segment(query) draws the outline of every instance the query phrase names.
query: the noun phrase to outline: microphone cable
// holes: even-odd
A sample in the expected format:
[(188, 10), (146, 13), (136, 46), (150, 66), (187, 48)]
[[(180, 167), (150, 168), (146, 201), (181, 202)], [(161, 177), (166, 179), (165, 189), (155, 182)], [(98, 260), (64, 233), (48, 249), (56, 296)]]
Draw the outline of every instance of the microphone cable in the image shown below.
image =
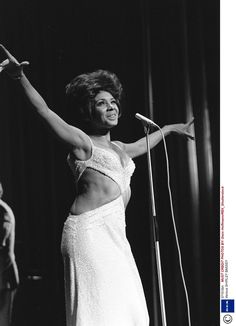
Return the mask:
[(173, 225), (176, 243), (177, 247), (179, 263), (182, 281), (184, 289), (187, 307), (188, 325), (191, 326), (191, 319), (190, 308), (189, 297), (186, 284), (183, 268), (182, 260), (182, 256), (180, 247), (179, 242), (177, 230), (173, 205), (172, 192), (170, 182), (170, 174), (169, 161), (167, 147), (164, 134), (160, 126), (156, 125), (161, 133), (163, 141), (166, 163), (167, 181), (169, 197), (171, 212), (172, 221)]

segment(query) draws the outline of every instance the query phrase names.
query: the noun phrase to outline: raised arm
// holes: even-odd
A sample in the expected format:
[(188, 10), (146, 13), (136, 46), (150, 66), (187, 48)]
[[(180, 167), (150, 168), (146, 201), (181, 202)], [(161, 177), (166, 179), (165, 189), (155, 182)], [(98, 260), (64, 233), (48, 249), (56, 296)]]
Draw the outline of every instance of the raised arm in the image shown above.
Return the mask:
[(81, 155), (81, 159), (86, 159), (86, 152), (90, 152), (90, 143), (87, 135), (83, 131), (68, 124), (49, 108), (44, 100), (37, 90), (32, 86), (30, 82), (25, 75), (23, 71), (23, 67), (30, 64), (26, 61), (19, 63), (2, 44), (0, 46), (7, 58), (0, 65), (0, 72), (5, 71), (11, 78), (15, 80), (19, 83), (31, 106), (34, 110), (49, 127), (52, 132), (63, 142), (67, 144), (69, 147), (77, 149), (77, 156)]
[[(150, 147), (151, 149), (157, 145), (163, 139), (162, 134), (162, 132), (165, 137), (171, 134), (175, 134), (179, 135), (188, 139), (194, 139), (193, 135), (188, 131), (193, 123), (194, 119), (193, 117), (189, 122), (185, 123), (174, 124), (165, 126), (161, 129), (163, 131), (158, 130), (150, 134), (149, 137)], [(146, 137), (144, 137), (133, 143), (125, 144), (126, 143), (121, 143), (121, 145), (126, 153), (132, 158), (134, 158), (142, 155), (146, 153), (147, 152)]]

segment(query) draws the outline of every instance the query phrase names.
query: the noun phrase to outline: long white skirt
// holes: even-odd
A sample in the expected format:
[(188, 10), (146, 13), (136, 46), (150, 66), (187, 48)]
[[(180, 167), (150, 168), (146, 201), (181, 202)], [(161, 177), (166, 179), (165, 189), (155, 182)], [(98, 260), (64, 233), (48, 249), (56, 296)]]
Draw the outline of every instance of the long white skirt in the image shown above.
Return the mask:
[(143, 290), (139, 275), (125, 231), (125, 211), (122, 197), (111, 202), (93, 210), (76, 216), (71, 214), (65, 222), (62, 237), (61, 247), (64, 263), (65, 292), (66, 300), (66, 310), (67, 326), (145, 326), (149, 325), (149, 318)]

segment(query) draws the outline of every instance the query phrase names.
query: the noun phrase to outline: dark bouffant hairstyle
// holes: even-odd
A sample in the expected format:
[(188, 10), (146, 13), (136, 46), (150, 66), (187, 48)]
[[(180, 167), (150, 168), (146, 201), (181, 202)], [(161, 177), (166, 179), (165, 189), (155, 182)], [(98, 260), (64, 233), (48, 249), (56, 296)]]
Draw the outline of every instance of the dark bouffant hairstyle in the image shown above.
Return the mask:
[(114, 73), (104, 70), (96, 70), (96, 71), (89, 73), (82, 74), (74, 78), (66, 87), (66, 93), (68, 100), (70, 109), (74, 111), (73, 114), (78, 119), (84, 121), (90, 121), (92, 117), (92, 112), (94, 103), (94, 99), (97, 94), (101, 91), (106, 91), (110, 93), (114, 98), (116, 100), (121, 114), (121, 101), (123, 93), (123, 89), (121, 84), (118, 78)]

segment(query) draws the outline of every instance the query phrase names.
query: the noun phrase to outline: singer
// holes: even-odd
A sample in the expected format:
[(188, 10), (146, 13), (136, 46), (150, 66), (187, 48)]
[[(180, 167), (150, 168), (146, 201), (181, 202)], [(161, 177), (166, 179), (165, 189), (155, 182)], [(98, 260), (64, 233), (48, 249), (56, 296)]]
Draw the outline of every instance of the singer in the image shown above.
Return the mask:
[[(135, 168), (133, 159), (147, 152), (145, 137), (135, 142), (129, 144), (118, 141), (111, 141), (111, 131), (113, 127), (117, 126), (121, 112), (122, 85), (115, 74), (104, 70), (99, 70), (77, 76), (66, 86), (66, 94), (68, 98), (69, 106), (76, 116), (73, 126), (63, 120), (49, 108), (41, 96), (30, 83), (22, 70), (29, 62), (19, 63), (9, 52), (6, 48), (0, 45), (7, 59), (0, 64), (0, 69), (17, 82), (28, 99), (31, 107), (37, 114), (49, 127), (53, 134), (67, 146), (69, 154), (67, 159), (74, 176), (76, 191), (76, 197), (71, 207), (63, 229), (61, 244), (64, 268), (67, 326), (149, 326), (149, 320), (148, 312), (140, 277), (125, 232), (125, 210), (130, 198), (130, 180)], [(194, 120), (187, 123), (174, 124), (163, 127), (164, 136), (174, 133), (192, 139), (189, 129)], [(150, 136), (150, 148), (156, 146), (162, 139), (160, 131), (155, 131)]]

